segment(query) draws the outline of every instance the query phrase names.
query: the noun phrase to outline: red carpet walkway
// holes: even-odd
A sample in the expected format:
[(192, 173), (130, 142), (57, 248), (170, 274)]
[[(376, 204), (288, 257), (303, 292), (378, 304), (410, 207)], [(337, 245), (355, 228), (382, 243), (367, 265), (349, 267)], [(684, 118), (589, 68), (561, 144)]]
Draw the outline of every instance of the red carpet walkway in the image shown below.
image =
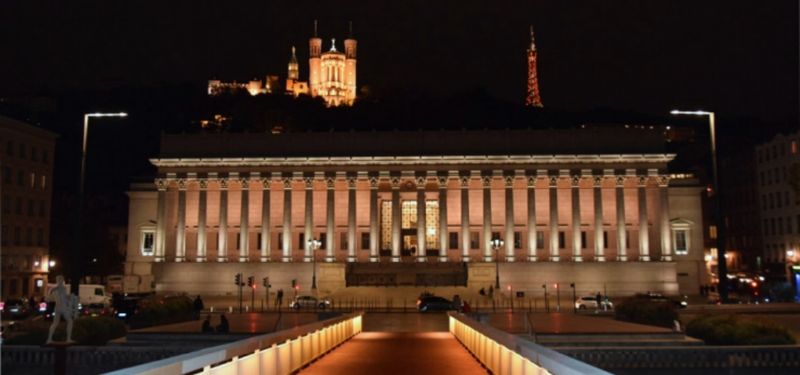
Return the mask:
[(299, 372), (303, 374), (336, 374), (349, 375), (362, 374), (379, 375), (398, 374), (411, 375), (434, 374), (440, 375), (453, 374), (463, 375), (488, 373), (480, 364), (449, 332), (363, 332), (313, 363), (307, 368)]

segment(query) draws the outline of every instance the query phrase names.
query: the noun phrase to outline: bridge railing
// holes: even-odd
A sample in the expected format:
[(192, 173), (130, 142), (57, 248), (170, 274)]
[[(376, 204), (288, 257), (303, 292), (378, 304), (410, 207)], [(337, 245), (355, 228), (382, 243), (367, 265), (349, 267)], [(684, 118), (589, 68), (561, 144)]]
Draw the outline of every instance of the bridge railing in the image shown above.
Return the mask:
[(451, 312), (449, 316), (449, 330), (483, 365), (495, 374), (527, 375), (534, 374), (555, 374), (559, 375), (584, 374), (610, 374), (607, 372), (522, 338), (481, 323), (465, 315)]
[(291, 374), (362, 331), (362, 311), (273, 333), (257, 336), (156, 361), (108, 373), (106, 375), (130, 375), (134, 374), (165, 375), (194, 373), (214, 375), (263, 374)]

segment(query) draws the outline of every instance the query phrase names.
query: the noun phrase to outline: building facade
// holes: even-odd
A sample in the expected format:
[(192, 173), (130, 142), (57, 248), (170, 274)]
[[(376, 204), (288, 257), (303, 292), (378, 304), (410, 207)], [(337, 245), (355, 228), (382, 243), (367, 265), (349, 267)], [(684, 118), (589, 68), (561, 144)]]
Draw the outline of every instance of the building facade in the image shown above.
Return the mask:
[[(433, 263), (463, 263), (470, 269), (468, 288), (494, 278), (495, 261), (499, 261), (500, 279), (519, 290), (537, 290), (542, 282), (574, 282), (615, 295), (655, 290), (671, 293), (696, 293), (698, 284), (705, 282), (699, 192), (696, 181), (671, 180), (665, 166), (675, 155), (662, 153), (658, 133), (622, 134), (637, 141), (629, 143), (610, 130), (557, 130), (323, 133), (187, 135), (163, 136), (161, 157), (150, 161), (159, 169), (154, 184), (132, 185), (126, 273), (154, 283), (157, 290), (225, 292), (238, 269), (272, 274), (273, 284), (287, 285), (293, 276), (310, 274), (312, 258), (326, 265), (321, 280), (329, 290), (346, 288), (347, 264), (408, 263), (424, 269)], [(504, 240), (502, 248), (491, 245), (494, 238)], [(309, 239), (320, 240), (320, 249), (314, 249)]]
[(2, 197), (0, 223), (2, 230), (0, 237), (0, 257), (2, 257), (2, 298), (42, 296), (45, 289), (49, 268), (54, 265), (49, 257), (50, 213), (52, 192), (53, 159), (56, 135), (52, 133), (19, 121), (0, 116), (0, 145), (3, 149), (0, 158), (0, 168), (2, 172), (0, 190)]
[(800, 131), (784, 135), (780, 133), (769, 142), (756, 146), (758, 187), (764, 246), (764, 259), (772, 274), (785, 275), (797, 287), (800, 257), (800, 200)]

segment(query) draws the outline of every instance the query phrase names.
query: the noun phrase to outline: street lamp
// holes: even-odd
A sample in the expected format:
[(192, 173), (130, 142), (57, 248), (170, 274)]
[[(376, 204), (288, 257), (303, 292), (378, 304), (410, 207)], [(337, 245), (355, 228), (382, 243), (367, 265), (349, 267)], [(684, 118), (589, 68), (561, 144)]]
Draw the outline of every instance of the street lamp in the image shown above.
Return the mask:
[(727, 267), (725, 253), (725, 225), (723, 220), (722, 209), (717, 162), (715, 116), (714, 112), (698, 110), (694, 111), (673, 110), (669, 112), (673, 115), (707, 116), (709, 124), (710, 136), (710, 142), (712, 162), (712, 187), (714, 195), (714, 213), (717, 232), (716, 237), (718, 276), (718, 287), (721, 302), (725, 303), (728, 299), (727, 278)]
[(504, 240), (497, 238), (491, 240), (491, 245), (494, 251), (495, 255), (496, 273), (496, 277), (495, 290), (499, 290), (500, 286), (499, 277), (499, 255), (498, 253), (500, 248), (504, 247)]
[[(79, 189), (78, 202), (78, 209), (75, 210), (77, 217), (74, 221), (75, 230), (74, 233), (75, 237), (73, 241), (74, 247), (73, 252), (74, 258), (81, 262), (82, 244), (80, 243), (82, 239), (82, 226), (84, 199), (84, 194), (87, 146), (88, 134), (90, 118), (115, 117), (126, 117), (129, 115), (125, 112), (119, 112), (115, 113), (88, 113), (84, 114), (82, 141), (82, 150)], [(79, 281), (81, 277), (81, 266), (72, 266), (72, 272), (71, 292), (77, 295), (79, 290)]]
[(317, 288), (316, 283), (316, 252), (321, 245), (321, 241), (311, 238), (313, 239), (308, 240), (308, 245), (312, 251), (312, 282), (311, 289), (315, 292)]

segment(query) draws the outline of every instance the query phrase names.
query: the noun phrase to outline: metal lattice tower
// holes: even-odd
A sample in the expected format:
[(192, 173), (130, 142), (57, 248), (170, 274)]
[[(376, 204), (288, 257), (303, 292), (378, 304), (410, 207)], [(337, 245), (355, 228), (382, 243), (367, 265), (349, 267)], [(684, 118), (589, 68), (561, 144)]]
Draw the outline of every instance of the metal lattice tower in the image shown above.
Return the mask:
[(535, 45), (533, 28), (531, 24), (530, 29), (530, 34), (531, 40), (529, 49), (527, 50), (528, 68), (527, 94), (525, 104), (527, 106), (542, 107), (543, 105), (541, 100), (538, 82), (537, 67), (537, 51)]

